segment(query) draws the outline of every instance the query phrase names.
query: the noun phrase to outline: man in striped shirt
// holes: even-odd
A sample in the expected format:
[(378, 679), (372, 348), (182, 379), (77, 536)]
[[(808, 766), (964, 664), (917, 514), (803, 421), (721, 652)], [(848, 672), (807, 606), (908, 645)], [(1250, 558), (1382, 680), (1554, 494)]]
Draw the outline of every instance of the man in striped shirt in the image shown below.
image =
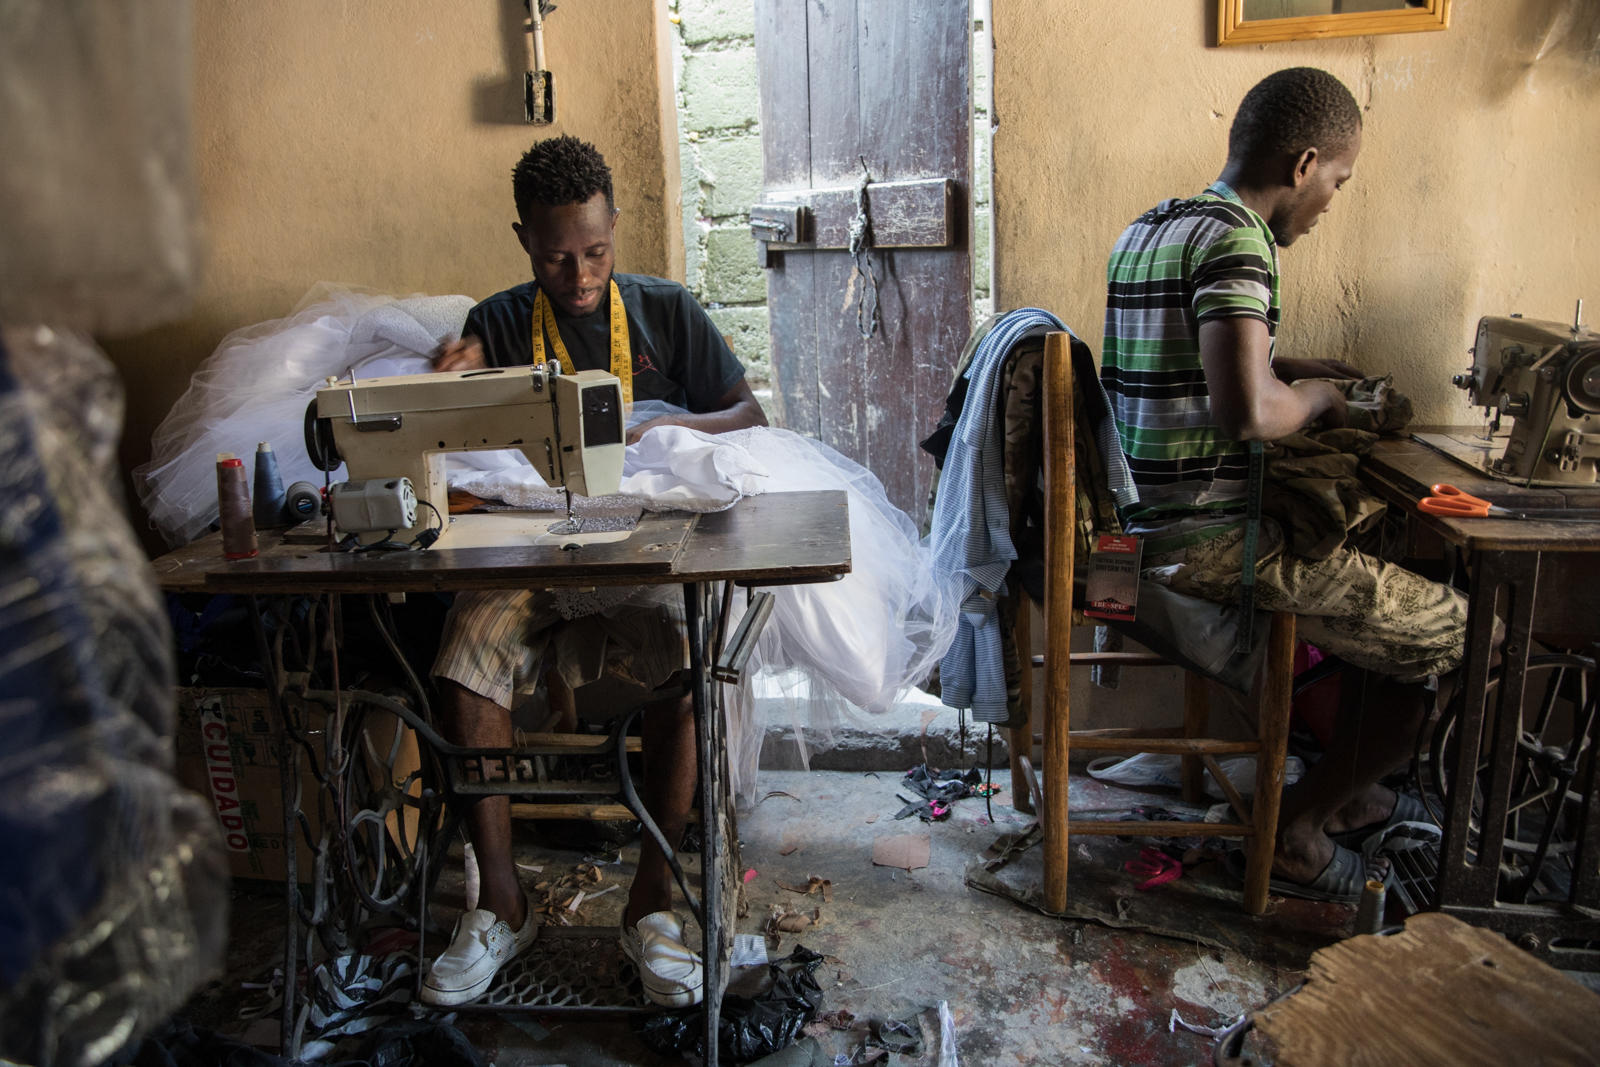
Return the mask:
[[(1271, 74), (1246, 94), (1230, 130), (1228, 159), (1220, 177), (1197, 197), (1165, 201), (1130, 224), (1110, 255), (1102, 373), (1121, 441), (1142, 500), (1123, 516), (1128, 529), (1146, 537), (1145, 575), (1185, 593), (1224, 603), (1236, 601), (1244, 563), (1243, 534), (1251, 441), (1271, 441), (1315, 424), (1342, 425), (1346, 400), (1337, 380), (1361, 376), (1354, 368), (1334, 360), (1283, 358), (1273, 351), (1280, 314), (1278, 252), (1310, 231), (1352, 173), (1361, 142), (1362, 112), (1345, 86), (1320, 69), (1294, 68)], [(1263, 522), (1255, 568), (1257, 607), (1295, 612), (1303, 639), (1375, 675), (1370, 712), (1346, 715), (1326, 755), (1284, 800), (1273, 891), (1322, 899), (1356, 900), (1366, 876), (1358, 854), (1339, 845), (1419, 814), (1421, 804), (1376, 783), (1405, 759), (1425, 714), (1428, 678), (1452, 673), (1460, 664), (1465, 632), (1465, 599), (1459, 592), (1347, 547), (1327, 560), (1309, 561), (1287, 552), (1277, 526)]]

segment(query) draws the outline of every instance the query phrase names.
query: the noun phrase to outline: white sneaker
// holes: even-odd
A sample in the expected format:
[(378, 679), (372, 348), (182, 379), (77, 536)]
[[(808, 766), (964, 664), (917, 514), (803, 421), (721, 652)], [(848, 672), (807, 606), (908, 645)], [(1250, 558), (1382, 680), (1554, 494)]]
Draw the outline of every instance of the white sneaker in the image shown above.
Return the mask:
[(535, 912), (530, 906), (522, 929), (514, 932), (506, 921), (497, 919), (494, 913), (485, 909), (475, 909), (464, 913), (458, 921), (449, 947), (432, 962), (423, 981), (420, 998), (423, 1003), (438, 1006), (453, 1006), (473, 1001), (486, 991), (501, 967), (519, 954), (535, 940), (539, 927)]
[(632, 929), (624, 925), (621, 930), (621, 945), (625, 954), (638, 971), (645, 994), (650, 1001), (663, 1007), (685, 1007), (700, 1003), (703, 996), (703, 969), (700, 957), (684, 944), (684, 924), (672, 911), (663, 911), (646, 915)]

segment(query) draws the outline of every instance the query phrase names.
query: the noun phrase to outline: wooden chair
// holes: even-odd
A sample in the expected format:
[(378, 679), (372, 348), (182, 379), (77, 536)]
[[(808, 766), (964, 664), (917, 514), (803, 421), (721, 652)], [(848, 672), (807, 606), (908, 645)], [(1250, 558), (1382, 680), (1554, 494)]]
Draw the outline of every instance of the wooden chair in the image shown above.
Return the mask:
[[(1068, 334), (1053, 331), (1045, 339), (1043, 368), (1045, 543), (1044, 654), (1030, 658), (1044, 673), (1042, 793), (1040, 819), (1044, 837), (1044, 907), (1058, 913), (1066, 908), (1069, 841), (1072, 835), (1238, 836), (1251, 846), (1245, 874), (1244, 909), (1252, 915), (1265, 911), (1283, 783), (1295, 646), (1295, 616), (1274, 612), (1266, 638), (1267, 648), (1252, 694), (1259, 729), (1255, 740), (1238, 741), (1205, 736), (1209, 715), (1206, 679), (1186, 663), (1183, 728), (1074, 731), (1070, 729), (1070, 682), (1073, 666), (1112, 663), (1122, 667), (1169, 665), (1175, 660), (1153, 653), (1070, 652), (1071, 627), (1084, 619), (1074, 602), (1079, 464), (1075, 449), (1073, 368)], [(1182, 756), (1184, 795), (1191, 803), (1200, 800), (1205, 772), (1217, 781), (1237, 816), (1237, 822), (1198, 824), (1178, 821), (1088, 821), (1069, 818), (1068, 759), (1072, 751), (1175, 754)], [(1245, 800), (1217, 763), (1217, 756), (1255, 754), (1258, 766), (1253, 805)], [(1030, 723), (1012, 730), (1013, 782), (1032, 777), (1025, 761), (1035, 738)], [(1026, 609), (1019, 614), (1018, 641), (1027, 654)], [(1025, 670), (1023, 708), (1031, 707), (1031, 683)]]

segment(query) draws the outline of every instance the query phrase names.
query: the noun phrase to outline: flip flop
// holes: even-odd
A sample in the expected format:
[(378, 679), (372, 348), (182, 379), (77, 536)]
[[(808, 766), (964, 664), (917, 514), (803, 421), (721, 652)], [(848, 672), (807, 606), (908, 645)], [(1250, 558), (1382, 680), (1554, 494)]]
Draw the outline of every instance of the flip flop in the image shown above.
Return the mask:
[(1396, 801), (1393, 811), (1384, 821), (1336, 833), (1330, 833), (1329, 837), (1337, 844), (1359, 849), (1371, 838), (1396, 825), (1408, 822), (1418, 822), (1435, 825), (1420, 799), (1408, 793), (1395, 790)]
[[(1300, 883), (1273, 876), (1269, 883), (1269, 892), (1275, 895), (1315, 901), (1355, 905), (1359, 903), (1367, 880), (1366, 864), (1361, 854), (1335, 843), (1333, 854), (1325, 868), (1310, 883)], [(1245, 870), (1245, 856), (1241, 850), (1228, 853), (1226, 866), (1230, 874), (1242, 883)]]

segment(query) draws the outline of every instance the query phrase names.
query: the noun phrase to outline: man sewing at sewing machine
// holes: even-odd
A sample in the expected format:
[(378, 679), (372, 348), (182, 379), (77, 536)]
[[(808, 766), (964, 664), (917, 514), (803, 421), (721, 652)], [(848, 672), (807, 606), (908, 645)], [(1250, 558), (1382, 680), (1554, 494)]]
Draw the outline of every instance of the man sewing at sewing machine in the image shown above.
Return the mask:
[[(480, 302), (468, 315), (461, 340), (445, 346), (434, 363), (439, 371), (560, 361), (564, 371), (595, 369), (614, 373), (634, 400), (661, 400), (683, 411), (636, 424), (626, 435), (630, 445), (654, 425), (675, 424), (715, 433), (767, 424), (739, 363), (706, 314), (681, 285), (661, 278), (613, 273), (616, 206), (609, 167), (594, 146), (568, 136), (535, 143), (513, 170), (513, 192), (519, 220), (512, 228), (529, 258), (535, 278)], [(451, 608), (433, 670), (441, 695), (442, 733), (459, 745), (507, 748), (513, 743), (510, 709), (515, 682), (536, 675), (562, 615), (548, 591), (460, 593)], [(509, 797), (480, 798), (466, 818), (480, 873), (480, 906), (461, 917), (449, 947), (429, 966), (421, 998), (438, 1006), (469, 1002), (486, 991), (500, 967), (533, 942), (538, 927), (512, 860)], [(622, 921), (621, 941), (651, 1001), (667, 1006), (691, 1006), (702, 997), (701, 961), (684, 943), (683, 924), (672, 909), (672, 880), (666, 856), (646, 836)], [(685, 666), (686, 631), (677, 587), (642, 588), (590, 621), (606, 637), (608, 668), (645, 689), (656, 689)], [(692, 701), (684, 695), (646, 706), (642, 729), (645, 805), (669, 842), (682, 838), (697, 782)]]
[[(1142, 501), (1123, 520), (1144, 542), (1145, 577), (1216, 603), (1236, 602), (1246, 558), (1245, 515), (1250, 441), (1273, 441), (1315, 423), (1343, 425), (1347, 402), (1335, 379), (1361, 376), (1339, 361), (1275, 358), (1274, 338), (1280, 314), (1277, 251), (1308, 233), (1352, 174), (1363, 136), (1361, 110), (1345, 86), (1324, 71), (1297, 67), (1270, 75), (1246, 94), (1230, 129), (1227, 162), (1219, 178), (1197, 197), (1165, 201), (1133, 222), (1118, 240), (1109, 262), (1102, 377)], [(1273, 893), (1344, 902), (1358, 901), (1367, 872), (1354, 845), (1390, 823), (1426, 818), (1418, 800), (1377, 784), (1408, 757), (1428, 704), (1427, 679), (1440, 675), (1442, 692), (1463, 658), (1467, 604), (1460, 592), (1348, 547), (1319, 562), (1297, 557), (1286, 548), (1280, 528), (1263, 519), (1254, 567), (1257, 608), (1294, 612), (1302, 639), (1381, 679), (1364, 689), (1363, 707), (1347, 709), (1326, 754), (1284, 798), (1271, 885)]]

